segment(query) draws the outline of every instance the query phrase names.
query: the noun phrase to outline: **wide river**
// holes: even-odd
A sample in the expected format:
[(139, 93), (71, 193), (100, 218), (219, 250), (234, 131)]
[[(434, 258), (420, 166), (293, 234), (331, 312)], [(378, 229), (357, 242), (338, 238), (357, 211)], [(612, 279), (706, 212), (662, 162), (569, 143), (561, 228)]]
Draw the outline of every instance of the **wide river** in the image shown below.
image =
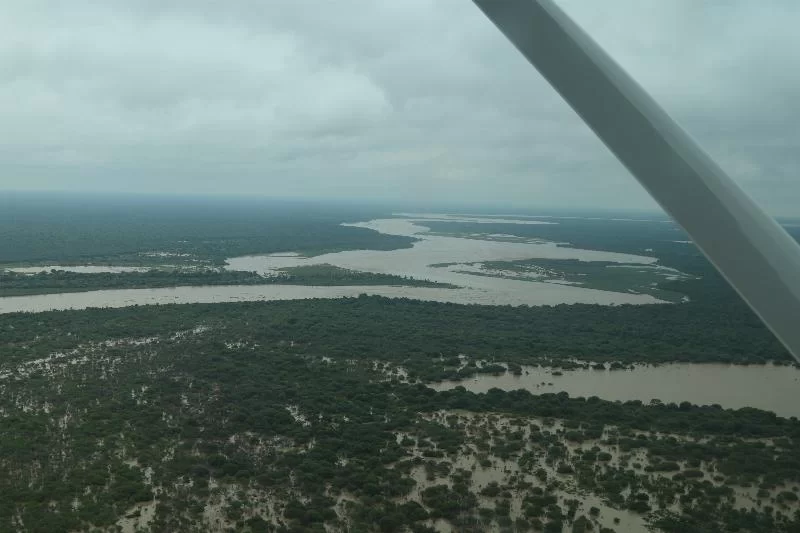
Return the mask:
[(719, 405), (725, 408), (753, 407), (774, 412), (783, 417), (800, 416), (800, 369), (790, 366), (703, 364), (676, 363), (655, 366), (638, 364), (631, 370), (563, 370), (561, 375), (553, 375), (553, 369), (534, 366), (523, 366), (523, 375), (518, 376), (508, 373), (499, 376), (483, 375), (461, 381), (451, 381), (428, 385), (437, 390), (446, 390), (461, 386), (472, 392), (480, 393), (495, 388), (506, 390), (524, 389), (536, 394), (566, 392), (572, 397), (596, 397), (613, 401), (639, 400), (646, 403), (656, 399), (664, 403), (679, 403), (685, 401), (698, 405)]
[[(171, 288), (110, 290), (0, 298), (0, 313), (161, 304), (205, 303), (354, 297), (363, 294), (465, 304), (502, 305), (543, 305), (564, 303), (631, 304), (662, 303), (650, 295), (604, 291), (554, 283), (527, 281), (475, 275), (477, 262), (542, 258), (604, 261), (661, 268), (649, 257), (560, 247), (553, 243), (508, 239), (491, 231), (491, 220), (477, 218), (468, 221), (487, 223), (487, 234), (458, 237), (429, 234), (425, 221), (435, 219), (457, 221), (468, 219), (449, 215), (437, 217), (408, 215), (404, 218), (381, 219), (355, 224), (385, 234), (410, 236), (419, 239), (411, 248), (387, 251), (366, 250), (341, 252), (306, 258), (290, 253), (230, 258), (227, 268), (271, 275), (281, 268), (304, 265), (327, 264), (359, 271), (407, 276), (455, 285), (456, 289), (393, 286), (312, 286), (271, 284), (252, 286), (189, 286)], [(524, 375), (482, 376), (473, 380), (435, 385), (440, 389), (461, 385), (481, 393), (493, 387), (505, 389), (525, 388), (535, 393), (566, 391), (572, 396), (597, 396), (604, 399), (676, 402), (687, 401), (697, 404), (715, 404), (735, 408), (749, 406), (773, 411), (783, 416), (800, 416), (800, 370), (790, 367), (675, 364), (656, 367), (641, 366), (629, 371), (564, 371), (563, 376), (554, 376), (551, 370), (529, 366)], [(48, 266), (16, 270), (31, 273), (53, 267), (82, 272), (122, 272), (136, 269), (123, 267), (68, 267)], [(494, 219), (498, 221), (526, 224), (543, 223), (539, 221)], [(665, 269), (665, 277), (675, 274)]]
[[(618, 253), (584, 250), (543, 242), (508, 242), (477, 237), (468, 238), (427, 235), (428, 228), (415, 222), (426, 219), (404, 218), (374, 220), (354, 225), (387, 234), (409, 236), (419, 239), (411, 248), (387, 251), (379, 250), (346, 251), (306, 258), (290, 254), (277, 254), (237, 257), (227, 260), (229, 270), (255, 271), (267, 275), (274, 274), (278, 269), (292, 266), (326, 264), (359, 271), (407, 276), (455, 285), (456, 289), (392, 286), (303, 286), (299, 285), (191, 286), (170, 288), (105, 290), (77, 293), (54, 294), (0, 298), (0, 313), (24, 311), (28, 312), (95, 307), (123, 307), (137, 305), (180, 303), (204, 303), (353, 297), (362, 294), (464, 304), (503, 305), (551, 305), (563, 303), (593, 303), (606, 305), (663, 303), (651, 295), (596, 290), (562, 284), (516, 280), (476, 275), (466, 272), (474, 262), (543, 258), (614, 262), (624, 264), (653, 265), (655, 258)], [(16, 270), (33, 272), (54, 268), (86, 272), (86, 267), (48, 266)], [(531, 224), (544, 222), (477, 219), (491, 226), (492, 221)], [(120, 267), (91, 267), (91, 271), (119, 271)], [(445, 220), (473, 220), (452, 217)], [(444, 263), (449, 266), (431, 266)]]

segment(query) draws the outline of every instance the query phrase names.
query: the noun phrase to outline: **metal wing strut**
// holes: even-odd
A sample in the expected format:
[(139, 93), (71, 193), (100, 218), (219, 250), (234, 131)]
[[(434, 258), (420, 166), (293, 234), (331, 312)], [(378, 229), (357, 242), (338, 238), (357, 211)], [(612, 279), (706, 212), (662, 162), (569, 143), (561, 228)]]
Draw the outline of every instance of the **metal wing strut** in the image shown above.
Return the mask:
[(684, 228), (701, 250), (800, 363), (800, 246), (769, 216), (733, 182), (681, 127), (676, 124), (648, 94), (551, 0), (473, 0), (477, 5), (560, 94), (665, 210)]

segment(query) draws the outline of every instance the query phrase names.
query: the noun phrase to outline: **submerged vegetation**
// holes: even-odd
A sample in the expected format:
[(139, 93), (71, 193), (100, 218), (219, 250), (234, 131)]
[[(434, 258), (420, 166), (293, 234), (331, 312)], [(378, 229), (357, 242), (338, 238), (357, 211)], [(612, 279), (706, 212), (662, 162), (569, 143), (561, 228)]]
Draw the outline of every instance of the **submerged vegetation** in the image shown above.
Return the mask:
[(544, 259), (539, 258), (513, 261), (490, 261), (479, 263), (481, 270), (470, 270), (469, 274), (528, 280), (540, 282), (569, 284), (592, 289), (643, 294), (649, 294), (663, 301), (682, 302), (685, 295), (661, 288), (659, 284), (669, 280), (685, 279), (687, 276), (678, 271), (656, 265), (624, 264), (600, 261), (582, 261), (575, 259)]
[[(651, 255), (663, 266), (688, 274), (676, 279), (628, 278), (638, 290), (690, 301), (674, 305), (633, 306), (565, 305), (535, 307), (469, 306), (363, 296), (349, 299), (154, 306), (2, 315), (0, 322), (0, 531), (63, 531), (428, 532), (437, 530), (606, 533), (649, 530), (663, 533), (734, 531), (793, 533), (800, 530), (800, 421), (751, 408), (733, 410), (654, 401), (648, 404), (493, 389), (478, 395), (460, 387), (436, 392), (430, 383), (484, 373), (521, 373), (523, 363), (562, 367), (623, 368), (637, 362), (790, 363), (788, 354), (674, 225), (663, 222), (587, 221), (576, 219), (553, 225), (494, 224), (491, 230), (505, 239), (555, 241), (585, 248)], [(0, 273), (0, 296), (113, 288), (230, 284), (403, 285), (442, 286), (428, 281), (351, 271), (327, 265), (287, 268), (270, 276), (222, 270), (226, 256), (291, 251), (306, 253), (362, 248), (383, 249), (410, 246), (411, 240), (338, 224), (363, 219), (374, 213), (308, 208), (300, 218), (297, 206), (224, 203), (203, 211), (199, 201), (132, 206), (118, 200), (112, 205), (92, 204), (87, 213), (52, 203), (35, 216), (23, 210), (0, 212), (0, 263), (158, 265), (160, 269), (112, 274), (55, 271), (32, 275)], [(487, 264), (489, 269), (538, 274), (608, 290), (623, 287), (613, 265), (535, 260)], [(486, 233), (485, 224), (426, 222), (436, 232)]]
[[(417, 380), (442, 365), (441, 345), (462, 336), (460, 350), (502, 322), (491, 322), (489, 309), (363, 297), (338, 301), (283, 302), (168, 306), (5, 315), (1, 328), (0, 380), (0, 531), (48, 531), (124, 527), (169, 531), (209, 530), (278, 531), (365, 531), (427, 531), (441, 520), (460, 530), (566, 531), (653, 525), (666, 532), (732, 530), (792, 532), (800, 526), (796, 496), (800, 480), (800, 422), (753, 409), (728, 410), (684, 404), (650, 405), (570, 398), (564, 393), (537, 396), (521, 391), (474, 394), (461, 388), (437, 393)], [(501, 355), (503, 347), (485, 344), (472, 350)], [(433, 319), (450, 320), (446, 331)], [(494, 344), (502, 337), (490, 335), (485, 342)]]
[[(248, 335), (281, 334), (298, 342), (314, 339), (325, 344), (333, 354), (379, 353), (385, 359), (401, 362), (422, 379), (448, 379), (458, 371), (458, 354), (468, 354), (471, 358), (528, 364), (579, 359), (586, 361), (661, 362), (667, 361), (753, 363), (792, 361), (791, 357), (754, 316), (739, 313), (734, 309), (699, 308), (695, 305), (661, 306), (641, 306), (561, 305), (550, 307), (503, 307), (469, 306), (376, 297), (362, 297), (352, 299), (229, 304), (209, 304), (150, 307), (145, 315), (134, 309), (90, 309), (83, 314), (57, 313), (4, 315), (0, 327), (4, 340), (10, 343), (20, 328), (34, 328), (42, 338), (57, 340), (74, 320), (82, 321), (91, 317), (92, 324), (83, 325), (83, 335), (97, 341), (110, 336), (138, 335), (138, 325), (191, 320), (200, 321), (207, 316), (230, 323), (229, 327)], [(251, 321), (271, 326), (264, 332), (249, 332)], [(442, 357), (445, 364), (433, 368), (429, 363), (432, 357)], [(349, 330), (358, 333), (347, 338), (331, 333), (340, 330)], [(16, 325), (14, 331), (2, 327), (14, 315)], [(0, 355), (7, 358), (9, 346), (0, 345)]]

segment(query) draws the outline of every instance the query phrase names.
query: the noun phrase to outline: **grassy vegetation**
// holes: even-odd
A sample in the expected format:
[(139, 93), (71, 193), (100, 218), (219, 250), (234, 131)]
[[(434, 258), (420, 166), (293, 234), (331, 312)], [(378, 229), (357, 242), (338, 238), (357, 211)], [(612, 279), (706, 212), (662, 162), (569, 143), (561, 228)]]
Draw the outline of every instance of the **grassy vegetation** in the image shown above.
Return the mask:
[(565, 282), (587, 288), (617, 292), (630, 292), (640, 294), (649, 294), (664, 301), (679, 302), (685, 297), (682, 293), (662, 289), (659, 285), (671, 276), (676, 278), (685, 277), (678, 272), (665, 271), (646, 265), (613, 263), (613, 262), (548, 259), (530, 259), (514, 261), (491, 261), (482, 263), (485, 273), (471, 272), (472, 274), (547, 282)]

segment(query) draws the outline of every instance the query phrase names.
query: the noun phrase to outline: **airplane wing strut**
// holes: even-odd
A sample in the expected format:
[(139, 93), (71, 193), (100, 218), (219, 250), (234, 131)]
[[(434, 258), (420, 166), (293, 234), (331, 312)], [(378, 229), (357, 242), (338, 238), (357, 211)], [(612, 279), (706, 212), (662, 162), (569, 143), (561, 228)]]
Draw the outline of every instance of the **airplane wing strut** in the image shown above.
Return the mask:
[(800, 363), (800, 246), (736, 184), (662, 108), (574, 22), (550, 0), (472, 0), (558, 92), (655, 199), (687, 232), (707, 257)]

